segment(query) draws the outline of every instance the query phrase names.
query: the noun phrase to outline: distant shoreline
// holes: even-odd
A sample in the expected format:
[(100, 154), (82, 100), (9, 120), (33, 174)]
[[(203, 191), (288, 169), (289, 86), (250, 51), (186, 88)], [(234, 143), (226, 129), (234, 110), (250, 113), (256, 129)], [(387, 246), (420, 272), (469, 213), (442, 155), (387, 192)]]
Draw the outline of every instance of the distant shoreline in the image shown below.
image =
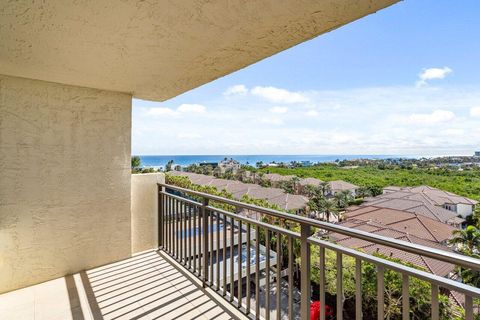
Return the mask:
[(178, 165), (185, 166), (192, 164), (199, 163), (219, 162), (225, 158), (232, 158), (243, 164), (249, 164), (254, 165), (258, 162), (269, 163), (274, 162), (278, 163), (283, 162), (290, 162), (295, 161), (299, 162), (304, 161), (314, 163), (320, 163), (333, 162), (337, 160), (374, 159), (405, 158), (412, 158), (414, 157), (395, 155), (139, 155), (142, 165), (148, 167), (164, 167), (168, 161), (173, 160), (174, 163)]

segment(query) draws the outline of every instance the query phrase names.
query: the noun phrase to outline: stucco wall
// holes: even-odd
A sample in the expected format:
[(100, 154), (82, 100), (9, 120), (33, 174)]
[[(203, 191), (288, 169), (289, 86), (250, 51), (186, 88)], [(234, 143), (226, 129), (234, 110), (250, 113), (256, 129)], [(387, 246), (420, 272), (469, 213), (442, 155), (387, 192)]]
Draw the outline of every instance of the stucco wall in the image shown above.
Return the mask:
[(130, 168), (131, 98), (129, 94), (118, 93), (5, 76), (0, 76), (0, 293), (44, 281), (130, 256), (131, 251), (130, 216)]
[(132, 230), (132, 253), (136, 253), (147, 250), (158, 248), (158, 206), (157, 183), (166, 181), (163, 173), (157, 173), (155, 174), (136, 174), (132, 175), (131, 190), (132, 198), (131, 202)]
[(461, 215), (464, 219), (465, 218), (473, 213), (473, 207), (472, 205), (464, 204), (457, 204), (457, 214)]

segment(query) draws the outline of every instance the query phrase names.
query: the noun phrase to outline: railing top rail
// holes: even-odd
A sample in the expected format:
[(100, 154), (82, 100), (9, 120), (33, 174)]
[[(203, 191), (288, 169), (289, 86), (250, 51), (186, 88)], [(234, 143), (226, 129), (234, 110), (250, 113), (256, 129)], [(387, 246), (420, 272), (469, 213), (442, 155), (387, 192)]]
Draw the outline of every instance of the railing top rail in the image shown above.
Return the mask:
[(443, 288), (452, 290), (456, 292), (463, 293), (475, 298), (480, 298), (480, 289), (472, 286), (443, 277), (424, 271), (407, 266), (371, 255), (349, 248), (345, 247), (319, 239), (310, 237), (307, 241), (312, 244), (322, 246), (326, 248), (355, 258), (359, 258), (363, 261), (372, 263), (376, 265), (382, 265), (387, 268), (397, 272), (410, 275), (421, 280), (424, 280), (430, 283), (434, 283)]
[(201, 192), (159, 182), (159, 186), (175, 190), (188, 194), (197, 196), (211, 200), (224, 203), (248, 210), (252, 210), (264, 214), (317, 228), (353, 237), (374, 243), (394, 248), (411, 253), (428, 257), (456, 265), (476, 270), (480, 270), (480, 259), (466, 256), (451, 252), (432, 248), (404, 241), (386, 237), (371, 233), (313, 219), (297, 215), (279, 211), (254, 205)]

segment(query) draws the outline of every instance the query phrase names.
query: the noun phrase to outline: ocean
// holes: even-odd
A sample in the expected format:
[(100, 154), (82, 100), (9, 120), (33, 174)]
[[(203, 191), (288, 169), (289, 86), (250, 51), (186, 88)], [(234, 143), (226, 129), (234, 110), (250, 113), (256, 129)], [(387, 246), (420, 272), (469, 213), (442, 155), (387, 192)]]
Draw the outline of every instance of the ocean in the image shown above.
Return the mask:
[(313, 163), (317, 163), (332, 162), (336, 160), (371, 159), (399, 158), (402, 156), (396, 155), (140, 155), (142, 166), (147, 167), (164, 167), (168, 161), (173, 160), (174, 164), (185, 166), (192, 164), (214, 162), (218, 162), (225, 158), (232, 158), (243, 164), (249, 164), (254, 166), (257, 162), (262, 161), (263, 163), (280, 162), (288, 162), (295, 161), (299, 162), (304, 161), (309, 161)]

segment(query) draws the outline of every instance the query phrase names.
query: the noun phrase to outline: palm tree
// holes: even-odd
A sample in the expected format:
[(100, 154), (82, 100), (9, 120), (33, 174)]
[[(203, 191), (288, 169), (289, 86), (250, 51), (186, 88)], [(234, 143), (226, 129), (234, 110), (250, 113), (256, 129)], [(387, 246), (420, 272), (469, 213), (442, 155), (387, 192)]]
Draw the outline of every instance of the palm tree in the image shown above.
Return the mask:
[(335, 202), (331, 200), (327, 199), (320, 193), (317, 194), (317, 195), (311, 198), (307, 205), (316, 215), (318, 219), (319, 217), (320, 219), (319, 214), (322, 214), (325, 219), (325, 216), (328, 223), (329, 221), (331, 216), (338, 216), (338, 209)]
[(321, 192), (324, 195), (322, 196), (327, 196), (330, 192), (331, 191), (330, 184), (327, 182), (321, 182), (318, 187)]
[(306, 185), (304, 188), (304, 192), (306, 196), (310, 197), (314, 197), (319, 191), (319, 190), (316, 186), (310, 185)]
[(471, 225), (463, 230), (455, 230), (453, 233), (454, 237), (448, 243), (459, 246), (461, 251), (462, 251), (466, 254), (471, 255), (480, 252), (480, 230), (474, 226)]
[(330, 216), (334, 216), (338, 217), (338, 209), (334, 201), (328, 199), (324, 199), (324, 200), (320, 202), (320, 207), (319, 207), (326, 217), (327, 222), (331, 221), (330, 220)]
[(219, 168), (218, 166), (214, 168), (212, 172), (213, 174), (213, 176), (217, 177), (217, 178), (221, 176), (221, 171), (220, 166)]
[(300, 178), (296, 176), (295, 176), (293, 177), (292, 177), (290, 181), (291, 181), (293, 189), (293, 193), (298, 193), (298, 184), (300, 180)]
[(174, 162), (173, 160), (169, 160), (166, 165), (165, 170), (166, 171), (171, 171), (172, 169), (173, 164)]
[(134, 171), (140, 167), (141, 165), (141, 158), (138, 156), (132, 156), (131, 161), (131, 165), (132, 171)]
[(348, 190), (343, 190), (341, 191), (336, 193), (334, 197), (338, 208), (346, 208), (349, 204), (353, 197), (352, 198), (352, 193)]

